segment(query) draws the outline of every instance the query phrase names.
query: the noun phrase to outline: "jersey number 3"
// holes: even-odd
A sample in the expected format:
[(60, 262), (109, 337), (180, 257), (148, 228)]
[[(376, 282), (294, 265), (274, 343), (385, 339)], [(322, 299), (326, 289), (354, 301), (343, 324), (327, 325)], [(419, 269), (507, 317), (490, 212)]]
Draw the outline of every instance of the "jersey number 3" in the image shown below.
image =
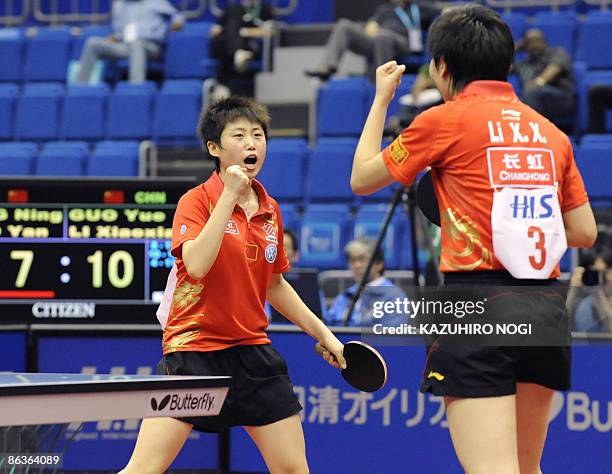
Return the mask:
[(535, 240), (535, 249), (539, 251), (539, 255), (535, 256), (529, 256), (529, 262), (532, 267), (536, 270), (541, 270), (544, 266), (546, 262), (546, 249), (545, 234), (539, 227), (535, 226), (530, 226), (528, 229), (527, 234), (529, 238)]

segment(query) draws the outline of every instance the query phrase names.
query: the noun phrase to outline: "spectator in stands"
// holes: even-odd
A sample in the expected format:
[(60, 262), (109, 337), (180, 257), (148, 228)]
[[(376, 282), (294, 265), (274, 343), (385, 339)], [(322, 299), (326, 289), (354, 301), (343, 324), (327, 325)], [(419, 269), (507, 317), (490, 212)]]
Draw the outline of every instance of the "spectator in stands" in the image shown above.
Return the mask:
[(184, 24), (184, 19), (171, 4), (168, 0), (114, 0), (112, 7), (112, 22), (113, 32), (108, 38), (92, 37), (87, 40), (80, 59), (80, 67), (75, 79), (75, 83), (87, 83), (97, 60), (102, 59), (129, 59), (129, 82), (140, 83), (146, 81), (147, 59), (160, 59), (163, 53), (165, 41), (170, 27), (175, 31), (181, 29)]
[(300, 257), (297, 242), (297, 238), (295, 234), (292, 230), (284, 228), (283, 233), (284, 231), (284, 238), (283, 242), (285, 251), (287, 255), (289, 261), (292, 266), (298, 262)]
[(607, 267), (606, 256), (587, 250), (581, 250), (579, 258), (578, 264), (572, 271), (566, 304), (571, 321), (575, 322), (576, 311), (581, 302), (586, 298), (592, 295), (603, 282), (603, 276)]
[(326, 54), (319, 68), (315, 70), (306, 71), (307, 75), (325, 80), (329, 79), (338, 69), (338, 65), (344, 52), (348, 50), (368, 58), (368, 77), (374, 83), (376, 67), (391, 60), (412, 54), (419, 54), (423, 52), (422, 31), (426, 31), (433, 19), (440, 14), (440, 9), (433, 7), (427, 1), (409, 2), (405, 0), (391, 0), (379, 6), (364, 26), (350, 20), (342, 19), (335, 24), (326, 46)]
[(429, 108), (435, 105), (439, 105), (443, 102), (442, 97), (431, 77), (429, 73), (429, 64), (425, 64), (420, 67), (416, 78), (409, 94), (404, 95), (399, 98), (400, 107), (401, 105), (399, 116), (390, 116), (387, 127), (390, 135), (394, 138), (401, 133), (404, 128), (408, 127), (416, 115)]
[(612, 257), (608, 257), (605, 261), (607, 268), (603, 274), (603, 281), (592, 294), (583, 299), (578, 306), (575, 317), (575, 328), (577, 331), (594, 332), (612, 332)]
[[(210, 29), (211, 43), (211, 56), (218, 59), (217, 76), (218, 84), (214, 92), (215, 99), (227, 96), (232, 92), (252, 95), (252, 74), (249, 70), (250, 63), (262, 54), (262, 38), (271, 36), (273, 31), (272, 25), (275, 18), (274, 10), (272, 6), (260, 0), (243, 0), (239, 3), (228, 5), (216, 25)], [(246, 88), (241, 83), (241, 78), (251, 78)]]
[[(403, 290), (383, 276), (385, 264), (383, 251), (379, 249), (374, 254), (375, 242), (366, 236), (351, 241), (346, 245), (345, 250), (349, 263), (349, 267), (353, 275), (354, 284), (335, 298), (325, 315), (326, 324), (330, 325), (343, 326), (346, 313), (354, 295), (363, 277), (369, 260), (374, 253), (373, 264), (368, 279), (367, 285), (356, 304), (349, 320), (348, 326), (366, 326), (372, 324), (372, 312), (374, 301), (394, 301), (398, 298), (402, 299), (406, 296)], [(380, 322), (384, 324), (386, 322), (383, 318)]]
[(612, 108), (612, 85), (602, 84), (598, 84), (589, 89), (588, 96), (588, 104), (589, 116), (588, 133), (596, 134), (605, 133), (606, 131), (606, 125), (605, 121), (606, 117), (606, 111), (608, 108)]
[(547, 43), (544, 33), (538, 29), (529, 29), (517, 44), (517, 51), (525, 50), (528, 56), (527, 60), (517, 63), (515, 67), (523, 89), (522, 100), (527, 104), (556, 124), (559, 128), (567, 129), (575, 110), (575, 82), (573, 77), (572, 62), (570, 57), (562, 47), (550, 47)]

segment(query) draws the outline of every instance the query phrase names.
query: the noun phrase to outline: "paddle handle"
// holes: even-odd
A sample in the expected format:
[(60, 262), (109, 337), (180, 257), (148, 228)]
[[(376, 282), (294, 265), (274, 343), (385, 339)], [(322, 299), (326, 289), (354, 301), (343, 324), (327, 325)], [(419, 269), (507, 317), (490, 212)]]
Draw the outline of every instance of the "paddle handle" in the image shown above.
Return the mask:
[(314, 350), (317, 354), (322, 355), (323, 355), (323, 353), (326, 349), (318, 342), (317, 342), (314, 348)]

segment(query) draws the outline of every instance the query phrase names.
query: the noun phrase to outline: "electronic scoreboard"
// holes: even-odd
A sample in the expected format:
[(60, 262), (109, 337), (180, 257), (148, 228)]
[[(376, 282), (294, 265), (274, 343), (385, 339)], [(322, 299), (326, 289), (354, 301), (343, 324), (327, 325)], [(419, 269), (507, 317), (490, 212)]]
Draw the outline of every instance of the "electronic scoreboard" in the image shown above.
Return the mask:
[(178, 199), (198, 182), (187, 178), (149, 179), (103, 179), (97, 178), (73, 180), (33, 178), (14, 180), (0, 179), (0, 322), (23, 322), (154, 323), (156, 307), (164, 290), (168, 273), (174, 259), (170, 253), (172, 220)]

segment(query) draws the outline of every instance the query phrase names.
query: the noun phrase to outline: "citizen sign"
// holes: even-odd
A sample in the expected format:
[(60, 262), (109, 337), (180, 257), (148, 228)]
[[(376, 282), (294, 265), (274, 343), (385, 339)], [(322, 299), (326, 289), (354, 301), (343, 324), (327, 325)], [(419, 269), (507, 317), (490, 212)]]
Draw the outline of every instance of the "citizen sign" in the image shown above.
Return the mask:
[(95, 318), (95, 303), (91, 302), (38, 302), (32, 305), (32, 315), (36, 318), (42, 319), (51, 318), (75, 318), (80, 319)]

